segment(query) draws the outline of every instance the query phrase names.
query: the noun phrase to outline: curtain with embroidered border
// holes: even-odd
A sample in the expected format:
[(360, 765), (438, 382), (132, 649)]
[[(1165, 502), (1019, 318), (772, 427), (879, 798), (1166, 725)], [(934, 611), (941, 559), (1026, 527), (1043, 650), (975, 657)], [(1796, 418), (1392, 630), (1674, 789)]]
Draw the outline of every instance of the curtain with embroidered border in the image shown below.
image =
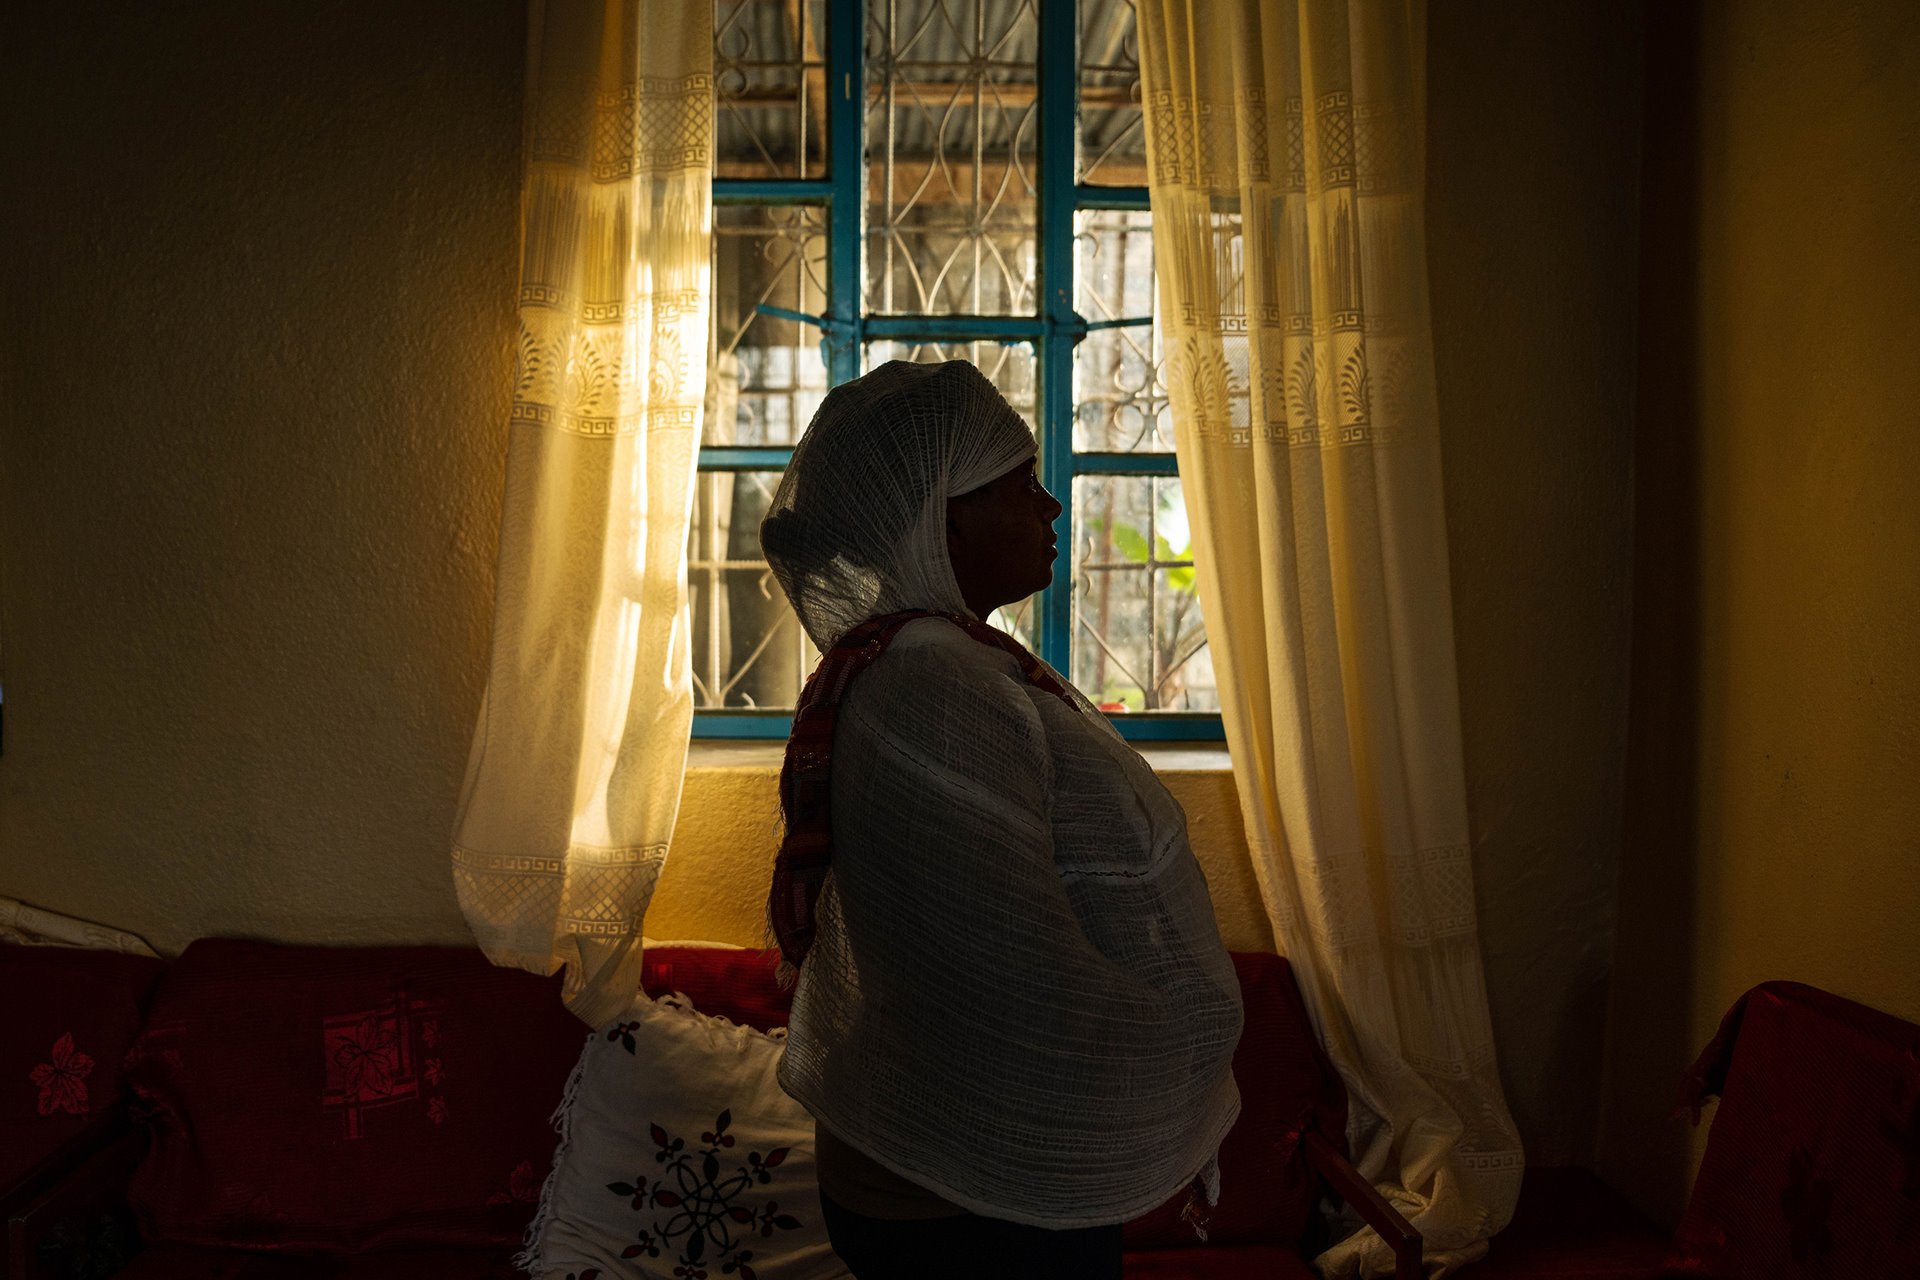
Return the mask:
[[(1416, 0), (1138, 1), (1156, 262), (1180, 471), (1194, 533), (1196, 567), (1245, 827), (1266, 908), (1354, 1102), (1350, 1135), (1356, 1165), (1426, 1235), (1428, 1268), (1437, 1276), (1482, 1255), (1516, 1204), (1524, 1156), (1499, 1083), (1479, 950), (1470, 861), (1424, 255), (1424, 13)], [(1392, 1254), (1371, 1230), (1354, 1232), (1316, 1260), (1327, 1276), (1390, 1276)]]
[(565, 967), (564, 998), (578, 1017), (597, 1026), (625, 1008), (638, 984), (642, 917), (663, 863), (679, 803), (692, 710), (687, 592), (687, 536), (701, 422), (709, 314), (713, 109), (711, 4), (665, 0), (536, 0), (531, 9), (518, 337), (490, 668), (455, 829), (452, 870), (461, 905), (481, 947), (495, 963), (548, 974)]

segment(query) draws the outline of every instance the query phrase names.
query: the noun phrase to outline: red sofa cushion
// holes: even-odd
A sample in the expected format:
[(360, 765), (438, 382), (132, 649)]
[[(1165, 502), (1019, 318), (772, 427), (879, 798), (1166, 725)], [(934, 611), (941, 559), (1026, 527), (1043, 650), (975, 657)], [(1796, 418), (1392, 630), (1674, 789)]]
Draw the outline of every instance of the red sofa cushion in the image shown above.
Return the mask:
[(588, 1031), (558, 1001), (558, 981), (494, 967), (474, 949), (297, 947), (229, 940), (199, 940), (189, 947), (163, 979), (129, 1064), (128, 1083), (153, 1128), (153, 1147), (133, 1178), (130, 1200), (148, 1241), (306, 1253), (338, 1253), (428, 1245), (503, 1246), (517, 1242), (532, 1213), (556, 1143), (549, 1120)]
[(1920, 1027), (1815, 988), (1792, 982), (1770, 982), (1748, 992), (1728, 1012), (1716, 1037), (1689, 1074), (1685, 1101), (1696, 1106), (1707, 1094), (1721, 1094), (1702, 1164), (1667, 1263), (1682, 1274), (1744, 1280), (1769, 1280), (1777, 1276), (1920, 1276)]
[[(1232, 1064), (1242, 1088), (1242, 1114), (1222, 1147), (1222, 1197), (1207, 1228), (1212, 1245), (1295, 1243), (1304, 1235), (1318, 1194), (1314, 1177), (1296, 1150), (1301, 1130), (1313, 1124), (1344, 1151), (1347, 1095), (1318, 1043), (1286, 959), (1266, 953), (1233, 953), (1246, 1011), (1245, 1027)], [(654, 947), (646, 952), (642, 984), (651, 996), (680, 990), (703, 1012), (766, 1030), (786, 1024), (792, 994), (776, 984), (772, 952), (688, 947)], [(1179, 1214), (1187, 1202), (1184, 1191), (1153, 1212), (1127, 1225), (1125, 1237), (1128, 1250), (1176, 1249), (1201, 1243)]]
[(776, 975), (778, 952), (699, 946), (650, 947), (644, 952), (641, 985), (648, 996), (656, 998), (676, 992), (686, 995), (696, 1009), (764, 1032), (788, 1025), (793, 989), (779, 985)]
[(149, 996), (165, 965), (158, 959), (97, 950), (0, 944), (0, 1004), (6, 1015), (0, 1026), (0, 1166), (0, 1197), (52, 1171), (83, 1136), (108, 1124), (123, 1101), (121, 1081), (125, 1053), (138, 1032)]

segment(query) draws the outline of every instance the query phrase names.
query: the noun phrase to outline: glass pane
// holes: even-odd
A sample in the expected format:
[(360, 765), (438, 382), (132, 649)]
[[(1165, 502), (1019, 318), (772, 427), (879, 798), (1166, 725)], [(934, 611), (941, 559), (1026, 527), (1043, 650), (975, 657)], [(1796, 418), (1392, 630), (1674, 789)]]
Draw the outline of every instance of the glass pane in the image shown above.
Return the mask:
[(1074, 483), (1072, 680), (1092, 699), (1108, 711), (1218, 711), (1219, 703), (1191, 561), (1190, 532), (1178, 478), (1081, 476)]
[(1030, 427), (1036, 422), (1036, 397), (1035, 357), (1033, 347), (1026, 343), (1004, 344), (988, 341), (937, 343), (915, 343), (892, 341), (866, 343), (863, 369), (870, 370), (880, 364), (893, 359), (930, 363), (959, 359), (967, 360), (979, 367)]
[(1035, 314), (1037, 79), (1037, 17), (1035, 0), (890, 0), (870, 5), (867, 38), (868, 101), (866, 162), (869, 181), (865, 298), (866, 309), (879, 314)]
[[(1157, 325), (1091, 330), (1076, 349), (1074, 369), (1074, 448), (1081, 451), (1170, 452), (1174, 449), (1173, 428)], [(1091, 323), (1155, 315), (1151, 214), (1145, 211), (1083, 211), (1076, 215), (1076, 310)]]
[(709, 362), (709, 396), (703, 442), (707, 445), (770, 446), (796, 443), (828, 388), (827, 368), (814, 325), (759, 314), (755, 307), (762, 303), (810, 315), (821, 315), (826, 307), (826, 240), (824, 211), (807, 206), (717, 206), (713, 212), (713, 350)]
[(989, 624), (1013, 636), (1031, 651), (1035, 649), (1033, 634), (1033, 621), (1037, 612), (1040, 595), (1036, 594), (1019, 602), (995, 609), (987, 619)]
[(1079, 0), (1080, 34), (1078, 180), (1085, 185), (1146, 186), (1145, 145), (1134, 0)]
[(714, 39), (716, 176), (722, 178), (821, 178), (826, 169), (825, 20), (823, 0), (715, 0)]
[(818, 657), (759, 552), (758, 531), (780, 473), (702, 471), (697, 480), (689, 549), (689, 580), (693, 635), (693, 686), (697, 709), (745, 708), (790, 710)]

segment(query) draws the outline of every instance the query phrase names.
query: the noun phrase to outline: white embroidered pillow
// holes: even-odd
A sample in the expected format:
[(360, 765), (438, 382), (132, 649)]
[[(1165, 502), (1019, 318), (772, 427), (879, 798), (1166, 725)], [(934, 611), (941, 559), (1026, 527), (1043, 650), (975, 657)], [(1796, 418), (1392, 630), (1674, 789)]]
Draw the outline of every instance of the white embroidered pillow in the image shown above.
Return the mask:
[(818, 1198), (811, 1117), (782, 1091), (774, 1078), (785, 1030), (769, 1034), (699, 1013), (679, 994), (653, 1001), (642, 994), (621, 1020), (592, 1034), (571, 1079), (557, 1121), (561, 1142), (519, 1265), (541, 1280), (611, 1280), (624, 1276), (666, 1280), (698, 1274), (753, 1280), (827, 1280), (849, 1276), (828, 1243)]

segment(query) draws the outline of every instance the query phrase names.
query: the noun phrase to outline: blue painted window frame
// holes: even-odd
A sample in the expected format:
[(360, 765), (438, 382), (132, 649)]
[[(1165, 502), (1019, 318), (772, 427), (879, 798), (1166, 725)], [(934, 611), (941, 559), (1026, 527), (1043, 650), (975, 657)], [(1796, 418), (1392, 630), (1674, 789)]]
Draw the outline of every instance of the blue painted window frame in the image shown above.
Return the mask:
[[(862, 316), (860, 302), (864, 174), (864, 53), (866, 5), (863, 0), (832, 0), (827, 9), (828, 163), (824, 180), (714, 180), (713, 203), (720, 205), (801, 204), (822, 208), (828, 234), (827, 307), (823, 318), (768, 311), (820, 325), (831, 385), (858, 377), (862, 341), (873, 338), (937, 341), (984, 340), (1033, 344), (1039, 377), (1040, 474), (1063, 502), (1055, 529), (1062, 547), (1072, 547), (1072, 481), (1079, 475), (1178, 476), (1174, 454), (1076, 452), (1073, 447), (1072, 369), (1074, 345), (1091, 329), (1129, 321), (1090, 324), (1073, 309), (1074, 214), (1081, 210), (1147, 210), (1147, 188), (1086, 186), (1075, 183), (1078, 57), (1078, 5), (1071, 0), (1038, 0), (1040, 307), (1034, 317)], [(1072, 557), (1064, 554), (1055, 560), (1052, 584), (1042, 594), (1034, 621), (1036, 649), (1057, 670), (1070, 672)], [(1221, 741), (1225, 735), (1218, 713), (1153, 712), (1112, 716), (1123, 737), (1139, 741)], [(692, 734), (697, 739), (784, 739), (790, 731), (791, 716), (768, 712), (720, 710), (695, 713)], [(701, 471), (781, 470), (790, 458), (791, 448), (707, 447), (698, 451)]]

